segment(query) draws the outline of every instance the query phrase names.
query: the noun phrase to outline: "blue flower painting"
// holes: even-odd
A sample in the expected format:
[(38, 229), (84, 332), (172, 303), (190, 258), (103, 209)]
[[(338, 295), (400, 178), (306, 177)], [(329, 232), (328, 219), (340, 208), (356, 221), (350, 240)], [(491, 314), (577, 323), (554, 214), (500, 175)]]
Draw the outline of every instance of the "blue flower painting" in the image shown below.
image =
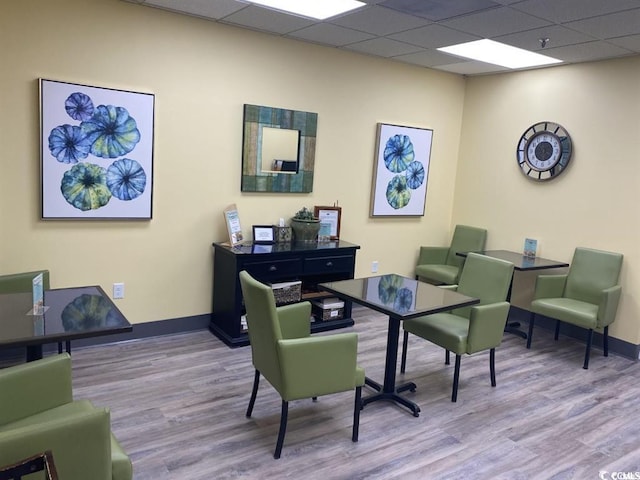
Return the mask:
[(128, 201), (136, 198), (143, 193), (146, 185), (146, 173), (139, 163), (134, 160), (126, 158), (116, 161), (107, 169), (106, 178), (106, 182), (109, 189), (114, 196), (121, 200)]
[(75, 92), (69, 96), (65, 102), (65, 109), (68, 115), (74, 120), (83, 121), (90, 119), (93, 115), (94, 111), (94, 106), (90, 97), (80, 92)]
[(433, 131), (428, 129), (385, 124), (378, 124), (377, 144), (377, 152), (371, 208), (371, 216), (419, 216), (424, 215), (426, 199), (428, 171), (429, 166)]
[(41, 107), (42, 181), (42, 218), (151, 218), (151, 195), (153, 151), (153, 119), (154, 95), (40, 79)]
[(58, 162), (65, 163), (76, 163), (80, 160), (87, 158), (91, 149), (91, 143), (87, 138), (79, 127), (66, 124), (57, 127), (52, 130), (48, 138), (48, 144), (51, 154), (55, 157)]

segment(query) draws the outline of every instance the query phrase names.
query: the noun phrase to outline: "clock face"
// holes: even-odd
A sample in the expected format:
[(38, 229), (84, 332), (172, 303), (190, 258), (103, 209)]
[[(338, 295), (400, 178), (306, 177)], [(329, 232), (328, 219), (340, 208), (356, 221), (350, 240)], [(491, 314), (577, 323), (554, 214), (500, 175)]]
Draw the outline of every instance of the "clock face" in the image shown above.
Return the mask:
[(528, 178), (538, 181), (544, 181), (552, 179), (564, 171), (571, 159), (572, 147), (571, 139), (568, 133), (561, 125), (551, 122), (539, 122), (526, 130), (519, 140), (516, 153), (518, 164), (521, 170)]

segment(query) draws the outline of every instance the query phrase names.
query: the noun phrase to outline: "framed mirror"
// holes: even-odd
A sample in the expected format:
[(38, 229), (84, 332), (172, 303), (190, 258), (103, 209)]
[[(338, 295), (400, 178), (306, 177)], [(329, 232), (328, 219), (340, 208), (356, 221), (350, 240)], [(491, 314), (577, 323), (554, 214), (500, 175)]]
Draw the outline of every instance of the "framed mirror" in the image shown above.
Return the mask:
[(315, 149), (317, 126), (317, 113), (307, 112), (244, 104), (243, 157), (241, 191), (252, 192), (308, 193), (312, 191), (315, 156)]

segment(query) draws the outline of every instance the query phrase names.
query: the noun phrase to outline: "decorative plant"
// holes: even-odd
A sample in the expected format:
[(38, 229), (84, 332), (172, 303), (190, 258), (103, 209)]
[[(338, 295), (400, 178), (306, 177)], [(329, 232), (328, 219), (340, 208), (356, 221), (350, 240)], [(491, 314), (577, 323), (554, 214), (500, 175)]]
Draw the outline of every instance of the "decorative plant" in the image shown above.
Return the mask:
[(302, 208), (302, 209), (297, 212), (296, 213), (293, 218), (293, 220), (311, 222), (316, 222), (319, 220), (314, 215), (312, 211), (311, 211), (305, 207)]

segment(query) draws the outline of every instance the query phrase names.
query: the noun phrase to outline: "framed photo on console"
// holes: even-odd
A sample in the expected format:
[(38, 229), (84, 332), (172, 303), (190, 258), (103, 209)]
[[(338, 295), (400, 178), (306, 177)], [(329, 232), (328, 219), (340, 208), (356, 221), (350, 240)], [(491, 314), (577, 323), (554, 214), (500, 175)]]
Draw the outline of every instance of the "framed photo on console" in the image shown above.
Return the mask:
[(271, 244), (275, 243), (274, 229), (272, 225), (253, 225), (253, 240), (254, 244)]
[(314, 216), (319, 219), (320, 223), (326, 223), (330, 225), (330, 239), (335, 240), (339, 239), (340, 233), (341, 211), (341, 207), (335, 206), (314, 206)]

